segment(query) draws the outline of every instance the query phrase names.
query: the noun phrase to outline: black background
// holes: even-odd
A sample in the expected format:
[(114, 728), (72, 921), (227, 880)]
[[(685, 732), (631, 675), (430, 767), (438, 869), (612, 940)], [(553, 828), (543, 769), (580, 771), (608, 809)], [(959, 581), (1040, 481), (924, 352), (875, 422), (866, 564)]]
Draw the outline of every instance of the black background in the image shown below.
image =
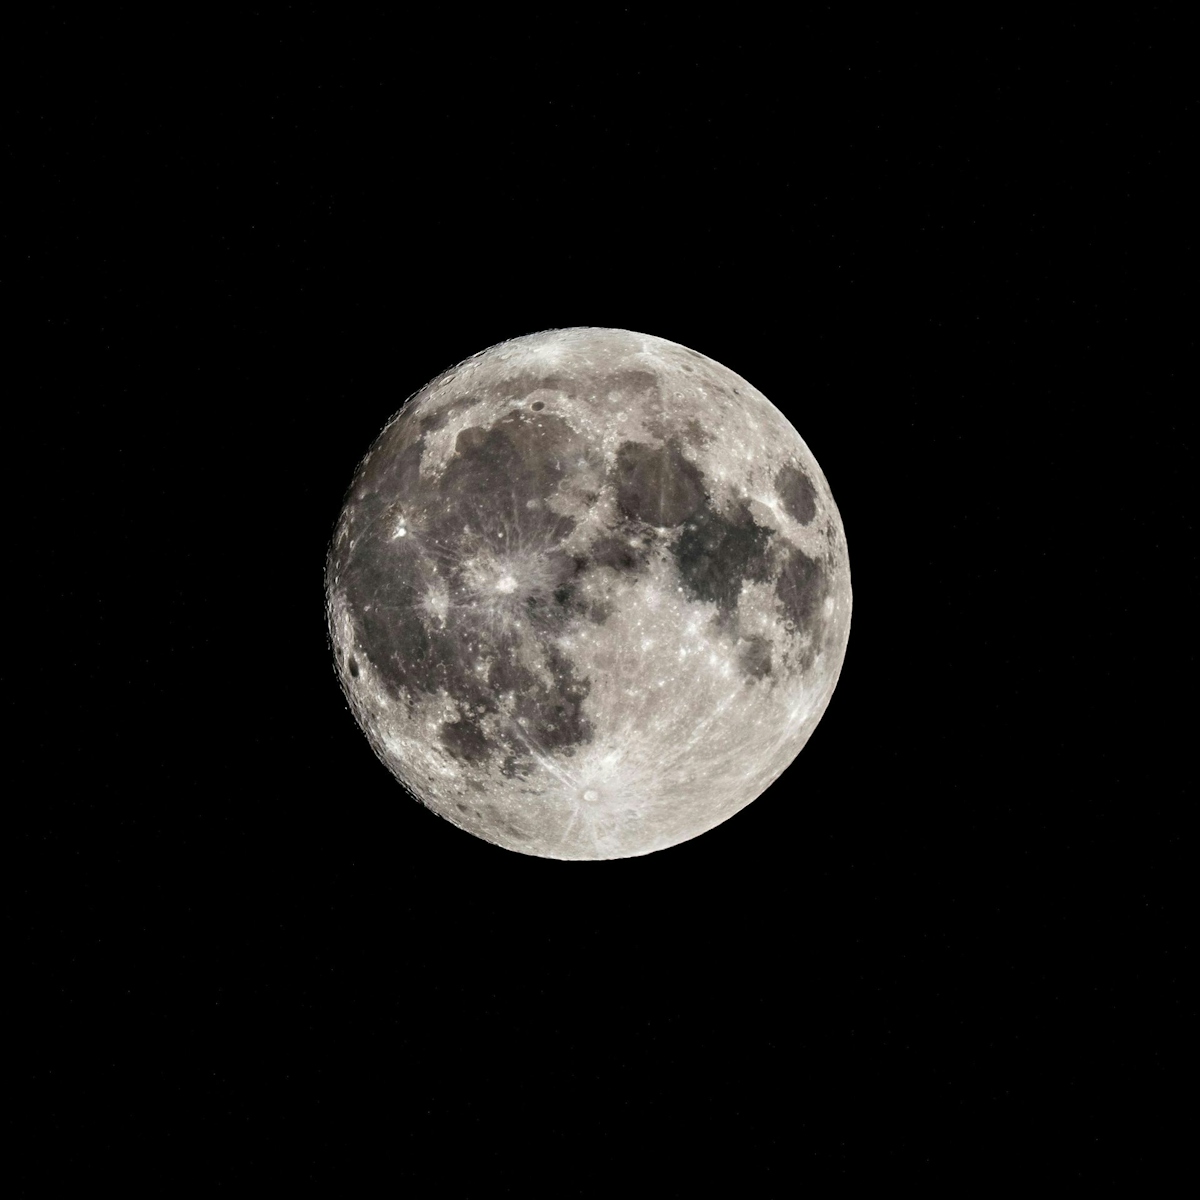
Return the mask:
[[(5, 290), (18, 311), (9, 318), (10, 868), (16, 1178), (27, 1195), (82, 1177), (141, 1193), (377, 1185), (420, 1196), (785, 1195), (826, 1176), (984, 1185), (1001, 1178), (1143, 1182), (1182, 1165), (1184, 1040), (1195, 1006), (1183, 987), (1184, 756), (1194, 716), (1194, 225), (1186, 215), (1196, 109), (1170, 11), (1018, 21), (905, 12), (790, 17), (771, 9), (652, 14), (636, 6), (451, 12), (444, 18), (302, 6), (156, 21), (119, 6), (88, 21), (59, 8), (10, 46)], [(370, 752), (337, 690), (323, 622), (322, 556), (355, 463), (402, 400), (443, 368), (504, 338), (564, 325), (616, 325), (681, 341), (742, 373), (788, 414), (823, 466), (848, 530), (856, 607), (842, 681), (811, 743), (770, 792), (716, 831), (644, 859), (578, 864), (516, 856), (460, 833), (407, 798)]]

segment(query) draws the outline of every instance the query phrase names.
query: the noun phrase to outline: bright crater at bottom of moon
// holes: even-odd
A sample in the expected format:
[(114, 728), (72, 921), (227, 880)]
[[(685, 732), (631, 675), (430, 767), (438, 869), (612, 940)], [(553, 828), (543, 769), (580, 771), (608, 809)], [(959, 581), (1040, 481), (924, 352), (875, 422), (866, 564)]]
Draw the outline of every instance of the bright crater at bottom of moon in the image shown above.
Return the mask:
[(686, 841), (722, 823), (765, 791), (799, 753), (828, 705), (840, 672), (850, 627), (851, 587), (844, 529), (826, 479), (796, 430), (770, 401), (730, 369), (678, 344), (621, 329), (574, 328), (546, 331), (493, 346), (444, 373), (410, 399), (383, 430), (356, 472), (331, 545), (326, 570), (327, 610), (337, 669), (352, 711), (379, 757), (416, 799), (464, 830), (510, 850), (557, 859), (610, 859), (642, 855)]

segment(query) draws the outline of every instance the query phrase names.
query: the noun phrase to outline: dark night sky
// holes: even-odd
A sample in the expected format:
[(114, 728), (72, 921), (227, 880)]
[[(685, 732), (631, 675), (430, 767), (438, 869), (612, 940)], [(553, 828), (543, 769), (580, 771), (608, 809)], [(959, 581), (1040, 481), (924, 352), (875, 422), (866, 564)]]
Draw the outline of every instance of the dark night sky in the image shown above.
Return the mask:
[[(10, 50), (3, 283), (10, 298), (10, 636), (10, 958), (20, 1058), (11, 1083), (28, 1123), (11, 1175), (32, 1196), (82, 1176), (148, 1194), (315, 1184), (327, 1194), (371, 1174), (413, 1196), (788, 1195), (818, 1179), (958, 1182), (973, 1190), (1010, 1173), (1062, 1182), (1146, 1181), (1183, 1164), (1183, 1036), (1195, 1004), (1184, 992), (1183, 821), (1195, 667), (1194, 209), (1195, 95), (1178, 57), (1183, 21), (1168, 14), (957, 23), (926, 15), (686, 18), (623, 9), (454, 12), (437, 28), (391, 11), (296, 5), (205, 25), (119, 7), (87, 21), (56, 8)], [(789, 415), (825, 469), (846, 524), (854, 583), (854, 624), (839, 690), (809, 746), (771, 791), (717, 831), (656, 856), (606, 864), (563, 864), (506, 853), (455, 830), (403, 796), (352, 723), (334, 679), (323, 625), (322, 556), (354, 464), (404, 398), (445, 367), (505, 337), (563, 325), (617, 325), (681, 341), (742, 373)]]

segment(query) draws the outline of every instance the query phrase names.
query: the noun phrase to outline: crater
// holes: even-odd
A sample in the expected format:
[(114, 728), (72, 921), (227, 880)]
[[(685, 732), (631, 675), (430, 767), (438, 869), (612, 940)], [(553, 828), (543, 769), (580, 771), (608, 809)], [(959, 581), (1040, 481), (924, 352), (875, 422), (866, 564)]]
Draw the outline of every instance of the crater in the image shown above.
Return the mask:
[(778, 472), (775, 479), (775, 488), (786, 512), (800, 524), (807, 525), (813, 520), (816, 512), (816, 489), (806, 474), (793, 464), (785, 464)]

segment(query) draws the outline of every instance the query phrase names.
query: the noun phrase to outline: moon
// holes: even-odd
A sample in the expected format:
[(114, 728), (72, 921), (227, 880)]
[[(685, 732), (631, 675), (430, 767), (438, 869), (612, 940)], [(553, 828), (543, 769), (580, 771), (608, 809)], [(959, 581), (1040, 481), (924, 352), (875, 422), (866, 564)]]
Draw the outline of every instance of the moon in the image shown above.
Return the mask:
[(644, 855), (685, 842), (721, 824), (762, 794), (802, 750), (828, 705), (844, 662), (853, 596), (844, 528), (827, 480), (797, 430), (767, 398), (729, 368), (676, 342), (622, 329), (580, 327), (544, 331), (494, 345), (448, 370), (412, 396), (386, 425), (357, 469), (334, 532), (325, 568), (325, 605), (337, 674), (352, 712), (381, 761), (420, 803), (469, 833), (512, 851), (561, 860), (609, 860)]

